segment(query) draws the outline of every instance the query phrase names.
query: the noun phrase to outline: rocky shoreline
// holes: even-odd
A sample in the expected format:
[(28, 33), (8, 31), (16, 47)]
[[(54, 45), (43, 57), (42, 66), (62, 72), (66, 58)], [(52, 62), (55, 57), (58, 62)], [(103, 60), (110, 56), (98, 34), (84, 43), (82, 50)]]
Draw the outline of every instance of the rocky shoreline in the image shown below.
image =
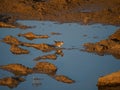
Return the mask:
[[(7, 15), (10, 17), (8, 18), (12, 17), (11, 21), (18, 20), (22, 20), (20, 19), (29, 20), (33, 19), (36, 20), (48, 20), (62, 22), (75, 22), (83, 24), (89, 24), (98, 23), (116, 25), (120, 25), (120, 1), (118, 0), (110, 0), (112, 1), (107, 0), (103, 1), (103, 0), (66, 0), (29, 0), (1, 0), (0, 3), (0, 15), (6, 16)], [(4, 23), (4, 20), (3, 21)]]

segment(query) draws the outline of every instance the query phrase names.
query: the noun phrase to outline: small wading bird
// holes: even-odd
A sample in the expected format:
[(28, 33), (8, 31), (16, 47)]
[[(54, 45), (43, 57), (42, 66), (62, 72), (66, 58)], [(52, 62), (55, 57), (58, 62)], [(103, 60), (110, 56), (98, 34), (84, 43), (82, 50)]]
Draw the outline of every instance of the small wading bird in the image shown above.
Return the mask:
[(60, 47), (65, 43), (62, 41), (53, 41), (55, 42), (54, 46), (59, 47)]

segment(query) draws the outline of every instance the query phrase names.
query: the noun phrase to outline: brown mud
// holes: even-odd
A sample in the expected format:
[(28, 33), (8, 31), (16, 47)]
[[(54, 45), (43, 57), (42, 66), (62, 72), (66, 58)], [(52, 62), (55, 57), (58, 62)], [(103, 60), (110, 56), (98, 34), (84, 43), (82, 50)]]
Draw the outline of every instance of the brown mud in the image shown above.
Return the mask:
[(17, 87), (20, 83), (25, 81), (25, 79), (24, 78), (16, 77), (6, 77), (1, 79), (0, 80), (0, 85), (4, 86), (8, 86), (9, 88), (13, 88)]
[(7, 23), (11, 23), (14, 24), (16, 20), (22, 20), (20, 19), (28, 20), (29, 19), (34, 20), (48, 20), (62, 22), (76, 22), (84, 24), (100, 23), (105, 24), (120, 25), (120, 1), (118, 0), (81, 0), (44, 0), (44, 3), (43, 0), (1, 0), (0, 3), (0, 12), (1, 18), (0, 16), (0, 21)]
[(118, 29), (114, 34), (110, 35), (107, 39), (99, 41), (100, 42), (92, 43), (86, 43), (84, 44), (85, 50), (83, 50), (91, 53), (95, 53), (102, 56), (107, 54), (110, 55), (114, 56), (115, 58), (119, 60), (120, 58), (120, 29)]
[(19, 37), (24, 37), (29, 40), (38, 39), (39, 38), (46, 39), (50, 37), (47, 35), (37, 35), (31, 32), (27, 32), (29, 33), (22, 34), (18, 34)]
[(119, 90), (120, 88), (120, 71), (118, 71), (113, 73), (112, 73), (99, 78), (98, 80), (98, 84), (97, 85), (99, 89), (100, 90)]

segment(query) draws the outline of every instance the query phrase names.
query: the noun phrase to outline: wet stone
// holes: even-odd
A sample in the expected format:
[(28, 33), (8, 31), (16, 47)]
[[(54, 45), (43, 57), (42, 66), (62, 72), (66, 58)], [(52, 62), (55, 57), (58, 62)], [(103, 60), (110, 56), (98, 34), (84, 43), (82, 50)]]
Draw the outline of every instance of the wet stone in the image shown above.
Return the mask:
[(25, 66), (21, 64), (10, 64), (6, 65), (0, 66), (0, 70), (1, 69), (8, 71), (12, 73), (16, 76), (25, 76), (29, 74), (33, 73), (32, 69)]
[(39, 62), (34, 66), (36, 67), (33, 67), (34, 72), (38, 73), (51, 74), (56, 72), (57, 71), (57, 67), (53, 64), (48, 62)]
[(18, 36), (20, 36), (21, 38), (21, 36), (26, 38), (27, 39), (31, 40), (41, 38), (42, 39), (46, 39), (50, 37), (47, 35), (37, 35), (31, 32), (27, 32), (29, 33), (22, 34), (18, 34)]
[(69, 83), (70, 84), (75, 82), (75, 81), (64, 75), (55, 75), (54, 78), (55, 80), (65, 83)]
[(4, 37), (2, 41), (8, 44), (13, 45), (14, 44), (15, 45), (19, 45), (20, 43), (20, 41), (16, 38), (12, 36), (8, 35), (9, 36)]
[(107, 87), (105, 86), (111, 87), (120, 86), (120, 71), (116, 72), (115, 72), (104, 76), (99, 78), (98, 81), (98, 82), (97, 86), (100, 87)]
[(11, 45), (10, 50), (13, 54), (18, 54), (16, 55), (25, 54), (29, 54), (29, 51), (25, 49), (23, 49), (19, 47), (16, 45)]
[(24, 78), (16, 77), (6, 77), (1, 79), (0, 80), (0, 86), (8, 86), (10, 88), (14, 88), (18, 86), (19, 84), (20, 83), (25, 81), (25, 79)]
[(14, 25), (3, 22), (0, 22), (0, 27), (9, 28), (16, 28), (16, 26), (14, 26)]

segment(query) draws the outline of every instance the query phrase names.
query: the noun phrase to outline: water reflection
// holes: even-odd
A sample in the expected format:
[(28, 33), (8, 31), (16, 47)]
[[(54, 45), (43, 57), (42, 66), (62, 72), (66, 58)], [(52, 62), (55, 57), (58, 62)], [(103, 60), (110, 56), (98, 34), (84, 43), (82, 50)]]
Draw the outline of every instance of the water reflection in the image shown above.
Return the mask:
[(120, 86), (111, 87), (107, 86), (105, 87), (98, 87), (98, 90), (120, 90)]
[(36, 87), (37, 87), (43, 84), (41, 82), (40, 80), (42, 79), (38, 77), (33, 77), (32, 85)]
[[(39, 62), (32, 68), (30, 68), (21, 64), (12, 64), (4, 65), (0, 66), (0, 69), (8, 71), (14, 74), (14, 77), (7, 77), (0, 79), (0, 85), (5, 86), (9, 86), (7, 87), (14, 88), (18, 86), (16, 85), (21, 84), (18, 82), (21, 82), (26, 81), (24, 80), (26, 79), (21, 76), (26, 76), (30, 74), (36, 74), (34, 73), (42, 74), (46, 74), (52, 78), (56, 80), (61, 82), (71, 84), (69, 83), (74, 83), (75, 81), (64, 75), (58, 75), (56, 74), (57, 70), (57, 68), (54, 64), (47, 62)], [(33, 86), (37, 86), (41, 85), (40, 80), (40, 78), (33, 78), (32, 86), (33, 84)], [(6, 82), (8, 83), (5, 83)]]
[[(0, 69), (8, 71), (12, 73), (13, 73), (16, 78), (11, 78), (11, 77), (8, 79), (7, 77), (7, 81), (8, 80), (12, 80), (9, 82), (11, 82), (10, 84), (6, 84), (2, 83), (0, 85), (3, 85), (14, 88), (15, 87), (19, 84), (16, 80), (20, 81), (19, 78), (23, 76), (27, 76), (29, 74), (39, 73), (42, 74), (46, 74), (56, 80), (64, 83), (72, 83), (75, 81), (73, 80), (68, 77), (64, 75), (56, 75), (57, 68), (54, 64), (47, 62), (39, 62), (32, 68), (30, 68), (24, 65), (20, 64), (16, 63), (18, 64), (12, 64), (4, 65), (0, 66)], [(16, 55), (23, 54), (29, 54), (29, 51), (26, 49), (20, 48), (23, 46), (29, 47), (33, 47), (34, 48), (43, 51), (41, 52), (45, 52), (56, 51), (52, 54), (49, 54), (37, 57), (33, 60), (37, 60), (36, 61), (43, 59), (45, 60), (47, 59), (52, 60), (56, 60), (58, 56), (63, 56), (64, 54), (62, 50), (62, 48), (59, 48), (65, 43), (62, 41), (54, 41), (54, 44), (41, 43), (39, 44), (23, 42), (19, 40), (15, 37), (9, 35), (5, 37), (4, 37), (2, 41), (3, 42), (10, 45), (10, 51), (14, 54), (18, 54)], [(23, 34), (18, 34), (18, 36), (21, 36), (26, 38), (30, 40), (36, 39), (39, 38), (47, 38), (50, 36), (46, 35), (35, 35), (34, 33), (30, 32)], [(33, 78), (33, 82), (32, 84), (33, 86), (37, 86), (41, 85), (40, 80), (39, 78)], [(4, 82), (4, 79), (6, 82), (6, 78), (4, 78), (0, 80), (0, 82)], [(53, 33), (51, 34), (57, 35), (60, 33)], [(17, 84), (16, 84), (13, 82), (17, 82)]]
[(43, 55), (44, 56), (39, 56), (34, 59), (36, 61), (40, 60), (44, 60), (48, 59), (51, 60), (56, 60), (59, 55), (62, 56), (65, 54), (63, 53), (62, 49), (56, 49), (55, 53), (51, 54)]
[[(68, 90), (73, 90), (73, 86), (75, 90), (81, 89), (88, 90), (97, 90), (97, 85), (96, 87), (98, 77), (101, 75), (106, 75), (104, 74), (109, 73), (119, 69), (119, 62), (115, 59), (110, 56), (99, 57), (98, 55), (97, 55), (86, 53), (81, 52), (80, 50), (82, 47), (83, 43), (89, 42), (90, 41), (95, 42), (101, 40), (105, 38), (116, 30), (116, 27), (112, 26), (104, 26), (100, 24), (94, 25), (87, 25), (87, 26), (71, 23), (73, 24), (55, 24), (52, 22), (45, 22), (29, 21), (23, 21), (21, 22), (30, 25), (37, 25), (37, 27), (33, 29), (33, 28), (26, 30), (16, 29), (18, 28), (12, 29), (7, 29), (3, 28), (0, 30), (2, 41), (5, 43), (0, 43), (0, 49), (2, 53), (0, 57), (1, 61), (1, 70), (5, 75), (6, 76), (2, 75), (1, 74), (0, 81), (5, 78), (10, 77), (20, 78), (27, 79), (22, 83), (18, 83), (21, 85), (18, 87), (12, 87), (17, 90), (22, 89), (20, 88), (28, 86), (27, 89), (33, 90), (34, 86), (39, 88), (38, 89), (46, 90), (49, 88), (55, 90), (53, 89), (61, 90), (61, 89), (65, 90), (70, 89)], [(39, 33), (43, 35), (47, 35), (50, 37), (48, 38), (32, 38), (38, 36), (40, 35), (35, 33)], [(2, 88), (3, 89), (7, 87), (1, 87), (2, 86), (9, 86), (10, 85), (6, 85), (0, 84), (0, 89)], [(28, 34), (28, 38), (27, 38), (23, 35)], [(33, 62), (33, 58), (37, 61), (38, 62)], [(35, 77), (33, 78), (29, 78), (30, 76)], [(43, 82), (41, 79), (42, 77), (44, 80)], [(30, 37), (29, 38), (29, 33), (31, 33)], [(32, 34), (34, 34), (33, 37), (32, 36), (31, 38)], [(12, 53), (9, 53), (9, 49), (10, 51)], [(66, 84), (71, 84), (69, 86)], [(74, 84), (71, 83), (77, 82)], [(37, 77), (34, 75), (38, 75)], [(108, 31), (109, 28), (109, 33)], [(53, 41), (56, 40), (55, 42)], [(10, 45), (5, 45), (8, 44)], [(25, 55), (20, 55), (23, 54)], [(61, 82), (63, 83), (58, 83)]]

